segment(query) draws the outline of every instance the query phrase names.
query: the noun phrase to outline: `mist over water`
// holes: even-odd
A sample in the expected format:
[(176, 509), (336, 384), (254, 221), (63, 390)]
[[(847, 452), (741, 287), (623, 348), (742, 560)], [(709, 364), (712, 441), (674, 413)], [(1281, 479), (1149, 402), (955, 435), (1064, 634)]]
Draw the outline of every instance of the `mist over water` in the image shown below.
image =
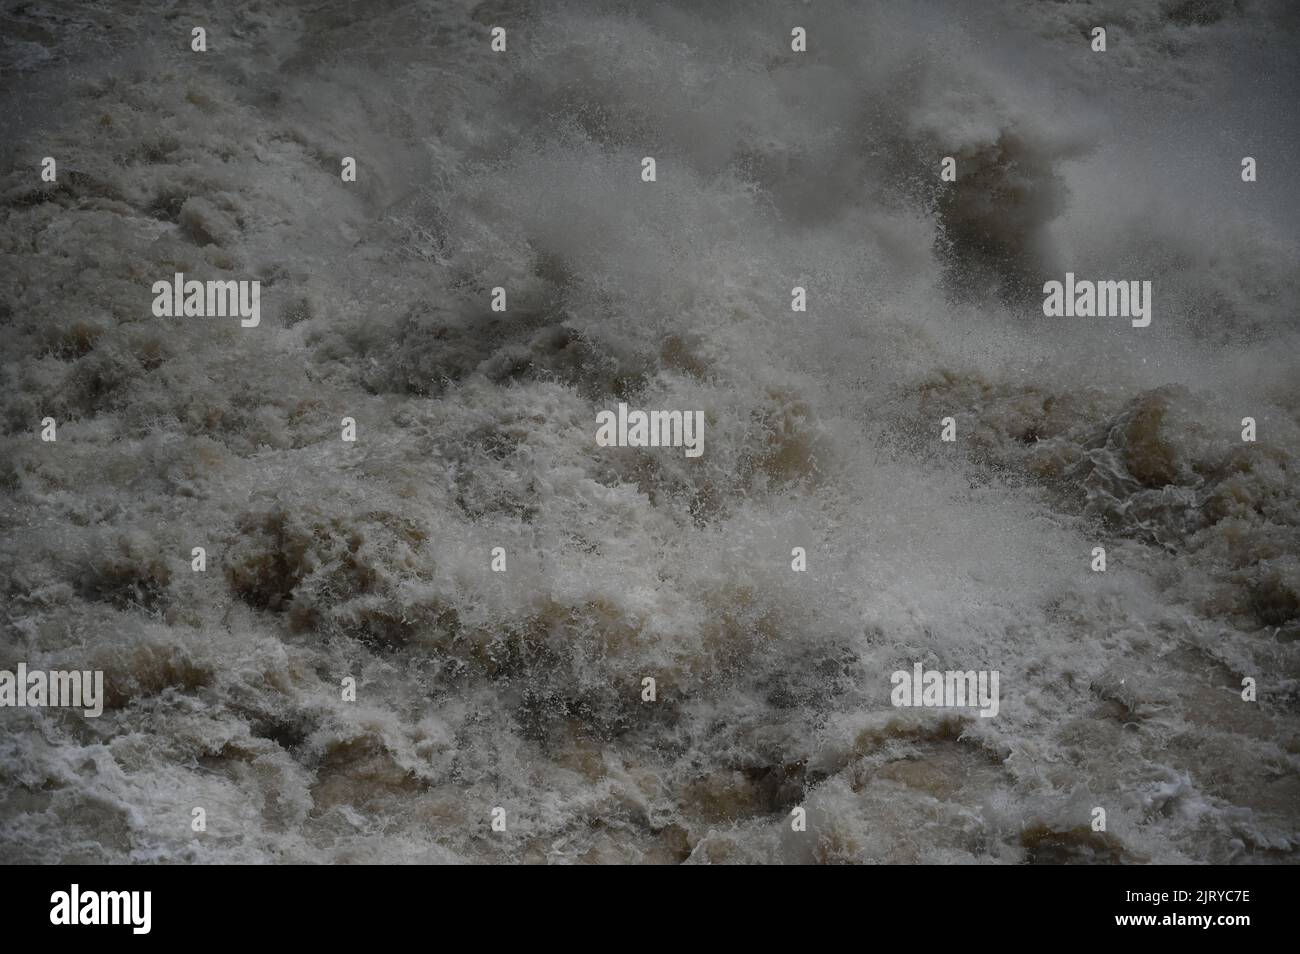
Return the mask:
[[(1297, 117), (1300, 12), (1285, 0), (976, 3), (234, 2), (214, 7), (156, 2), (5, 6), (0, 14), (0, 208), (2, 668), (103, 669), (107, 703), (98, 720), (64, 709), (0, 708), (0, 860), (8, 862), (1289, 862), (1300, 847), (1300, 557)], [(596, 413), (619, 406), (704, 410), (705, 452), (596, 446)], [(179, 272), (197, 279), (260, 279), (262, 320), (153, 317), (151, 284)], [(1001, 672), (999, 714), (891, 706), (891, 672), (928, 668)], [(1153, 319), (1044, 317), (1042, 285), (1070, 271), (1084, 279), (1152, 281)], [(208, 53), (189, 51), (190, 27), (208, 29)], [(58, 158), (57, 184), (39, 181), (41, 157)], [(1089, 50), (1091, 26), (1107, 27), (1108, 52)], [(791, 27), (808, 29), (808, 53), (790, 52)], [(507, 53), (489, 51), (491, 27), (508, 29)], [(1241, 182), (1241, 157), (1258, 159), (1259, 181)], [(939, 181), (941, 157), (957, 159), (957, 183)], [(791, 312), (791, 287), (807, 288), (808, 312)], [(341, 157), (357, 158), (357, 182), (340, 181)], [(508, 573), (489, 571), (492, 548), (507, 550)], [(808, 572), (791, 572), (791, 548), (807, 549)], [(58, 421), (57, 443), (37, 438), (44, 417)], [(207, 572), (190, 571), (193, 546), (207, 548)], [(357, 442), (339, 441), (341, 418), (356, 419)], [(808, 832), (790, 830), (793, 807), (807, 808)], [(1107, 572), (1090, 571), (1093, 547), (1106, 547)], [(1258, 702), (1241, 701), (1242, 678), (1258, 681)]]

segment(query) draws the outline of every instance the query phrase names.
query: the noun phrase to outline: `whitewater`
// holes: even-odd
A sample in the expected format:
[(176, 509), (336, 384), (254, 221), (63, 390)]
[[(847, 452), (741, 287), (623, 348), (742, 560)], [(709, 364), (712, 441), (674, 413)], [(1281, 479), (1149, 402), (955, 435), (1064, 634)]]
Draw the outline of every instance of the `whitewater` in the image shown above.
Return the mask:
[[(1286, 0), (607, 2), (603, 0), (238, 0), (5, 4), (0, 12), (0, 670), (103, 671), (102, 716), (61, 708), (0, 707), (0, 861), (14, 863), (1294, 863), (1300, 850), (1300, 324), (1298, 320), (1300, 8)], [(702, 413), (703, 451), (597, 443), (598, 414), (623, 406)], [(998, 673), (996, 712), (891, 705), (891, 674), (914, 670)], [(1044, 284), (1067, 276), (1148, 283), (1151, 320), (1044, 313)], [(153, 313), (153, 284), (193, 280), (260, 282), (260, 320)], [(1089, 48), (1093, 26), (1106, 26), (1107, 51)], [(807, 53), (791, 51), (792, 28), (807, 29)]]

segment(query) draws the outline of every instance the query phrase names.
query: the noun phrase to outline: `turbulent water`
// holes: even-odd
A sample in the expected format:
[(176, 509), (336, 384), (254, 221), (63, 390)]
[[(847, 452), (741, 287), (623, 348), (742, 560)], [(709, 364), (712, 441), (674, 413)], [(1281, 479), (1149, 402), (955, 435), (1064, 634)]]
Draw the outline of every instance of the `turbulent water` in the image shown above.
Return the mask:
[[(1300, 405), (1298, 331), (1300, 9), (1288, 0), (528, 3), (449, 0), (36, 3), (7, 3), (0, 15), (1, 360), (0, 668), (104, 670), (107, 708), (97, 720), (70, 709), (0, 709), (0, 860), (11, 862), (1294, 862), (1300, 849)], [(596, 413), (619, 405), (704, 411), (705, 453), (596, 446)], [(175, 274), (262, 282), (259, 327), (228, 318), (154, 318), (150, 286)], [(925, 667), (1001, 672), (999, 713), (892, 706), (890, 673)], [(1153, 319), (1044, 317), (1042, 283), (1077, 276), (1153, 282)], [(956, 158), (958, 182), (940, 181), (941, 157)], [(1108, 28), (1107, 52), (1090, 49), (1092, 26)], [(208, 52), (190, 51), (192, 27), (206, 28)], [(791, 51), (792, 27), (807, 29), (808, 52)], [(1258, 182), (1242, 182), (1242, 157), (1258, 160)], [(791, 311), (792, 287), (807, 288), (807, 312)], [(507, 28), (507, 51), (490, 50), (492, 27)]]

